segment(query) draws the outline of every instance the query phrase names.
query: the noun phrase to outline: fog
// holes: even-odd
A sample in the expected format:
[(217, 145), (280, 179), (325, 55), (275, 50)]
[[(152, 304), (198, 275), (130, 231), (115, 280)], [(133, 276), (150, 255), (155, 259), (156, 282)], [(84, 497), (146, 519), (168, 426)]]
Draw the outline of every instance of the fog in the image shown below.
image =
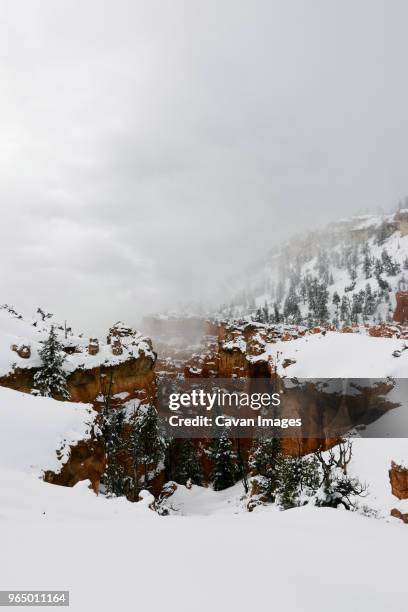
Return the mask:
[(133, 324), (148, 312), (178, 308), (190, 300), (198, 302), (222, 300), (228, 291), (228, 281), (285, 237), (351, 213), (391, 208), (408, 193), (408, 131), (407, 38), (408, 4), (403, 0), (266, 0), (110, 1), (1, 1), (0, 46), (0, 164), (1, 229), (0, 236), (1, 303), (8, 302), (27, 312), (41, 305), (73, 324), (97, 334), (118, 318)]

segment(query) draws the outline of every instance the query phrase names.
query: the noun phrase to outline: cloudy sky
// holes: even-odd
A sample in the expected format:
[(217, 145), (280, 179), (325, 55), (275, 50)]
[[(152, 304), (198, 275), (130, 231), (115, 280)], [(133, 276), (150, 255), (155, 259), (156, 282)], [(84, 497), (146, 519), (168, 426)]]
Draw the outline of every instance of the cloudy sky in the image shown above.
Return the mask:
[(28, 312), (39, 304), (80, 326), (96, 333), (118, 318), (133, 324), (146, 312), (175, 307), (190, 297), (199, 300), (225, 290), (225, 279), (241, 270), (283, 237), (348, 213), (391, 208), (408, 192), (408, 3), (404, 0), (185, 0), (110, 0), (0, 1), (0, 204), (0, 299)]

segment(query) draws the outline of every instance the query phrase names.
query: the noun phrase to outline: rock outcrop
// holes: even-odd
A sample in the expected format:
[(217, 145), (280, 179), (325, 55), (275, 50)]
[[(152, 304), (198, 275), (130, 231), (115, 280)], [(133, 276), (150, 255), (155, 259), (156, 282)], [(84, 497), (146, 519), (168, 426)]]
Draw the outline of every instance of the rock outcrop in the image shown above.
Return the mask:
[(70, 454), (67, 462), (63, 464), (61, 471), (58, 474), (51, 471), (46, 471), (44, 475), (44, 480), (50, 483), (65, 486), (73, 486), (80, 481), (87, 480), (91, 480), (92, 489), (98, 494), (101, 478), (105, 471), (106, 465), (106, 460), (105, 447), (102, 440), (95, 438), (85, 441), (81, 441), (77, 444), (70, 447)]
[(408, 323), (408, 291), (400, 291), (396, 293), (396, 308), (393, 316), (393, 320), (401, 324), (405, 324)]
[(389, 471), (389, 475), (392, 492), (392, 494), (401, 500), (408, 499), (408, 468), (400, 465), (399, 465), (393, 461), (391, 463), (391, 468)]

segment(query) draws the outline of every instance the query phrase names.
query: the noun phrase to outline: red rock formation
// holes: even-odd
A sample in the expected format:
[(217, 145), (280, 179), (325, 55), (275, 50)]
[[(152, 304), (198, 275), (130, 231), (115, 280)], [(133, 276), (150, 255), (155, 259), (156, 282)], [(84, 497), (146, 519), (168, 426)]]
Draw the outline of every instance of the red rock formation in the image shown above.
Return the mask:
[(392, 494), (399, 499), (408, 499), (408, 468), (399, 465), (392, 461), (391, 464), (391, 468), (389, 471), (389, 476), (392, 490)]
[(408, 291), (400, 291), (396, 293), (396, 307), (393, 318), (396, 321), (401, 324), (405, 324), (408, 323)]
[[(102, 391), (103, 381), (112, 378), (112, 394), (127, 392), (133, 395), (135, 391), (144, 391), (149, 399), (154, 398), (156, 390), (153, 358), (142, 353), (138, 358), (131, 358), (118, 364), (85, 369), (80, 367), (67, 377), (67, 385), (71, 401), (75, 402), (94, 403)], [(33, 378), (37, 368), (17, 368), (14, 372), (0, 378), (0, 385), (30, 394), (33, 387)]]
[(390, 515), (401, 520), (405, 523), (408, 524), (408, 513), (403, 513), (397, 509), (395, 508), (393, 508), (390, 513)]
[(90, 479), (92, 488), (97, 494), (99, 492), (100, 480), (105, 470), (106, 464), (105, 448), (103, 442), (98, 439), (90, 439), (92, 440), (81, 441), (77, 444), (70, 447), (70, 455), (68, 460), (63, 466), (60, 472), (57, 474), (51, 471), (46, 471), (44, 477), (44, 481), (54, 484), (65, 486), (73, 486), (80, 481)]
[(99, 350), (99, 342), (98, 338), (90, 338), (89, 340), (88, 351), (89, 355), (95, 356), (94, 355), (98, 354)]

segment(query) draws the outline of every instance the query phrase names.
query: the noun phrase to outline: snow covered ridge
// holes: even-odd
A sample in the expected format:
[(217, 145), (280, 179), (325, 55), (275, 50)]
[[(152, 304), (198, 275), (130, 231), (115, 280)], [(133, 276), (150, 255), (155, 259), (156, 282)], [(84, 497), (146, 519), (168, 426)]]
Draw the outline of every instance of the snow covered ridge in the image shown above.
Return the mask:
[(41, 366), (39, 351), (42, 347), (42, 342), (48, 337), (51, 326), (54, 326), (59, 342), (63, 345), (66, 356), (64, 363), (64, 369), (68, 374), (78, 369), (89, 369), (105, 365), (116, 365), (131, 359), (136, 359), (143, 355), (155, 361), (155, 356), (150, 339), (119, 322), (114, 325), (109, 331), (106, 340), (100, 340), (96, 338), (86, 338), (81, 334), (77, 334), (70, 328), (55, 321), (53, 316), (39, 309), (35, 317), (26, 317), (18, 313), (11, 306), (3, 305), (0, 309), (0, 376), (5, 376), (17, 368), (36, 368)]
[(345, 325), (366, 323), (375, 324), (392, 320), (395, 311), (397, 291), (408, 289), (408, 214), (404, 208), (395, 213), (388, 215), (367, 215), (343, 219), (328, 226), (325, 230), (312, 232), (296, 237), (277, 247), (249, 270), (247, 277), (236, 282), (233, 298), (219, 309), (221, 316), (233, 318), (249, 315), (256, 322), (303, 324), (310, 328), (315, 325), (332, 324), (339, 328)]
[(48, 470), (58, 473), (70, 457), (70, 447), (81, 441), (91, 439), (92, 432), (96, 433), (95, 420), (98, 414), (90, 405), (59, 401), (46, 397), (37, 397), (9, 389), (4, 387), (0, 387), (0, 468), (27, 473), (40, 477)]

